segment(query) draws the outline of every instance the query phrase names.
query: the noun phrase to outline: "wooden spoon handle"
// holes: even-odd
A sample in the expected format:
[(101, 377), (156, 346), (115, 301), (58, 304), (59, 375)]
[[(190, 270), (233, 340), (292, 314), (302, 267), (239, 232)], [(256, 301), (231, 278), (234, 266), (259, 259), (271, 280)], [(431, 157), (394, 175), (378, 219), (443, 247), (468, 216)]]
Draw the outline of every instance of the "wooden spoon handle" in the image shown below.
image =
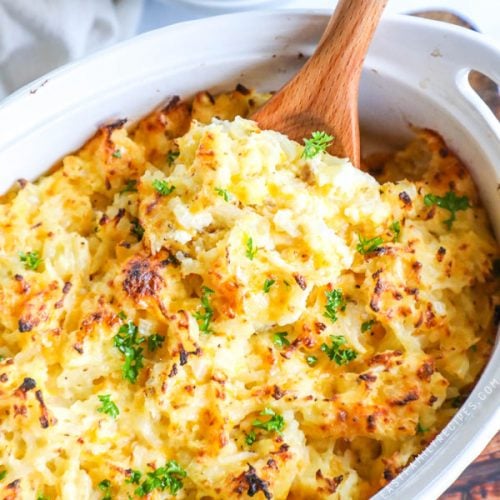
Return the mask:
[(307, 135), (316, 130), (327, 132), (336, 138), (329, 152), (338, 156), (350, 158), (355, 165), (359, 167), (360, 153), (358, 115), (358, 95), (361, 70), (365, 55), (387, 0), (339, 0), (338, 6), (329, 22), (314, 54), (294, 78), (289, 82), (260, 110), (252, 118), (256, 120), (262, 128), (278, 130), (300, 142)]

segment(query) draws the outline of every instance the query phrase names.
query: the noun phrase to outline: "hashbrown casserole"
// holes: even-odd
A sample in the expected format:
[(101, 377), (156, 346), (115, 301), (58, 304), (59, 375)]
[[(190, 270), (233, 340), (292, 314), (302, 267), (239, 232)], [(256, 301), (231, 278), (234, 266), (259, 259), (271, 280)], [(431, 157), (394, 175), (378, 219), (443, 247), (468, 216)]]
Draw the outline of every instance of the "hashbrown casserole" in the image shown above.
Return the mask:
[(175, 498), (367, 498), (390, 481), (424, 449), (453, 416), (487, 363), (494, 337), (494, 315), (498, 308), (498, 281), (493, 268), (500, 254), (469, 172), (436, 133), (421, 130), (405, 149), (389, 157), (368, 159), (363, 172), (325, 153), (304, 159), (304, 147), (273, 131), (262, 131), (246, 117), (269, 97), (241, 87), (215, 97), (203, 91), (190, 103), (175, 99), (128, 130), (121, 121), (104, 127), (77, 153), (66, 156), (56, 168), (35, 182), (22, 181), (2, 198), (0, 206), (0, 458), (0, 493), (7, 499), (83, 499), (140, 497)]

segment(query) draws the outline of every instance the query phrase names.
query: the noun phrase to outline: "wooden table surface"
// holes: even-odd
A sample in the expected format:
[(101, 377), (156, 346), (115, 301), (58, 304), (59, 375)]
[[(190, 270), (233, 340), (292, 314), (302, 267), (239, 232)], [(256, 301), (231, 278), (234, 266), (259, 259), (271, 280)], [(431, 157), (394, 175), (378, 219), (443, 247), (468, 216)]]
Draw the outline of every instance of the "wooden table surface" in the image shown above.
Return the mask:
[[(485, 499), (492, 500), (496, 499), (500, 500), (500, 433), (498, 433), (481, 454), (444, 493), (439, 500), (474, 500)], [(500, 120), (500, 97), (497, 85), (480, 73), (472, 72), (469, 78), (471, 84)], [(458, 15), (442, 11), (426, 11), (415, 13), (416, 16), (452, 23), (471, 29), (476, 29)]]
[(495, 437), (481, 454), (462, 474), (457, 480), (440, 498), (442, 500), (455, 500), (500, 499), (500, 432)]

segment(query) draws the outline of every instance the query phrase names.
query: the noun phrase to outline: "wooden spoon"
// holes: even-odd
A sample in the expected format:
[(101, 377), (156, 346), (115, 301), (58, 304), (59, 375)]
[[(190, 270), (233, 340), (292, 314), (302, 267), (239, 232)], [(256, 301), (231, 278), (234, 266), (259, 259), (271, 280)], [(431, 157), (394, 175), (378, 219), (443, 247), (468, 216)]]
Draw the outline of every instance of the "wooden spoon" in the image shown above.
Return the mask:
[(259, 110), (251, 116), (261, 128), (277, 130), (299, 142), (308, 137), (315, 131), (323, 131), (335, 137), (333, 143), (328, 151), (336, 156), (349, 158), (355, 166), (360, 167), (360, 147), (358, 113), (358, 93), (362, 64), (381, 15), (388, 0), (340, 0), (313, 55), (296, 75)]

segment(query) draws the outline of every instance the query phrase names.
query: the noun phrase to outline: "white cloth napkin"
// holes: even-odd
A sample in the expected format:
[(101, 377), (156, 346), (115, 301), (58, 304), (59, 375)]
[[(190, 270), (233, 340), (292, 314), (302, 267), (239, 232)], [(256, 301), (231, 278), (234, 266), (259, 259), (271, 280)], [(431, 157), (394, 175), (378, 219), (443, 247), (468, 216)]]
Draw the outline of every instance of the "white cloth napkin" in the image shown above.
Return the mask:
[(0, 99), (26, 83), (63, 64), (133, 35), (136, 31), (141, 14), (142, 0), (0, 0)]

